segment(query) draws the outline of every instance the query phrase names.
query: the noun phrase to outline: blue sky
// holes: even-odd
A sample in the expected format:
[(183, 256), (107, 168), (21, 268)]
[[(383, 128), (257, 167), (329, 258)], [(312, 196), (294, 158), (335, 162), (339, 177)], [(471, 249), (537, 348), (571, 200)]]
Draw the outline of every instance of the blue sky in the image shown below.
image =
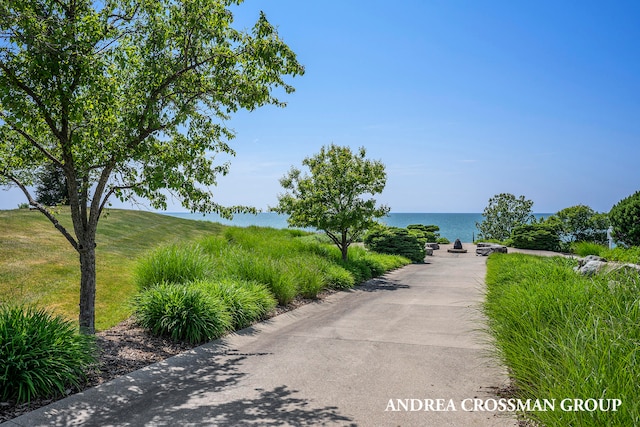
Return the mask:
[[(218, 203), (251, 205), (263, 209), (276, 204), (280, 178), (291, 167), (330, 143), (366, 148), (369, 157), (383, 161), (387, 170), (387, 188), (377, 199), (396, 212), (481, 212), (492, 195), (507, 192), (533, 200), (535, 212), (552, 212), (581, 203), (606, 212), (613, 204), (640, 189), (640, 25), (640, 2), (539, 1), (531, 2), (495, 1), (352, 1), (249, 0), (234, 9), (238, 28), (249, 27), (262, 9), (307, 69), (305, 75), (291, 80), (297, 92), (282, 98), (289, 103), (285, 109), (270, 107), (237, 114), (226, 124), (238, 134), (231, 144), (238, 153), (231, 161), (231, 172), (213, 190)], [(23, 200), (17, 192), (0, 192), (0, 208), (14, 208)], [(182, 210), (177, 203), (168, 210)]]

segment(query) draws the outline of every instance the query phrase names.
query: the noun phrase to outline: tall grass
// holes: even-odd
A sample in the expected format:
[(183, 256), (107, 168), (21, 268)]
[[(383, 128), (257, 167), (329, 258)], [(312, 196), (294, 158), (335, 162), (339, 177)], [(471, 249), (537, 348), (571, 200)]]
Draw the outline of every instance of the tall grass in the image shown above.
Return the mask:
[(285, 306), (298, 297), (315, 298), (325, 289), (347, 289), (358, 283), (411, 262), (403, 257), (371, 253), (360, 247), (351, 247), (348, 261), (343, 262), (339, 250), (316, 235), (298, 230), (281, 230), (257, 227), (240, 228), (228, 227), (221, 236), (210, 236), (188, 245), (161, 247), (142, 259), (136, 271), (137, 282), (143, 291), (136, 301), (136, 313), (141, 323), (156, 333), (170, 335), (174, 338), (198, 342), (218, 336), (223, 330), (209, 331), (213, 319), (225, 315), (212, 313), (212, 300), (220, 301), (230, 314), (233, 328), (243, 328), (264, 317), (277, 303)]
[(198, 245), (188, 244), (175, 245), (163, 246), (156, 249), (141, 259), (135, 270), (135, 278), (139, 287), (143, 289), (155, 284), (164, 283), (183, 283), (205, 278), (210, 264)]
[(585, 256), (592, 255), (603, 256), (608, 249), (604, 246), (596, 243), (590, 242), (576, 242), (571, 245), (572, 252), (582, 257), (587, 257)]
[(489, 319), (489, 328), (496, 341), (499, 353), (509, 368), (522, 399), (555, 399), (559, 402), (563, 399), (620, 399), (624, 402), (617, 412), (592, 411), (564, 412), (558, 408), (554, 411), (529, 413), (528, 417), (544, 425), (609, 426), (640, 425), (640, 391), (637, 386), (640, 370), (640, 281), (637, 274), (630, 274), (623, 271), (608, 275), (586, 278), (575, 273), (572, 268), (574, 261), (559, 257), (550, 258), (536, 257), (519, 254), (496, 254), (488, 259), (487, 288), (485, 311)]
[(154, 334), (167, 336), (175, 340), (182, 340), (192, 343), (199, 343), (208, 341), (222, 336), (232, 328), (232, 316), (225, 302), (215, 294), (210, 293), (200, 287), (189, 284), (161, 283), (143, 289), (135, 298), (135, 313), (137, 320), (141, 326), (148, 329)]
[(44, 310), (28, 306), (16, 306), (2, 305), (0, 309), (0, 400), (14, 399), (19, 403), (27, 402), (36, 397), (50, 397), (55, 394), (63, 395), (68, 387), (78, 386), (84, 379), (87, 371), (95, 361), (95, 349), (93, 337), (79, 334), (72, 322), (51, 314)]

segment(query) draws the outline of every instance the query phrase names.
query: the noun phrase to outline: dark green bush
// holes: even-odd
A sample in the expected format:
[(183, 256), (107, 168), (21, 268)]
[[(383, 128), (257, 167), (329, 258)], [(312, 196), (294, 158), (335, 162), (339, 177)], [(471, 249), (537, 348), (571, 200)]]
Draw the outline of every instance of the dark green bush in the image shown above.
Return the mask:
[(135, 315), (139, 324), (157, 335), (169, 336), (172, 340), (182, 340), (192, 343), (201, 343), (220, 337), (232, 328), (232, 317), (227, 307), (223, 301), (199, 287), (189, 284), (162, 283), (145, 289), (134, 299)]
[(414, 262), (423, 262), (425, 257), (425, 252), (424, 245), (420, 243), (419, 238), (408, 230), (395, 227), (387, 227), (389, 228), (374, 230), (366, 235), (364, 241), (367, 248), (373, 251), (386, 254), (399, 255), (407, 258)]
[(632, 195), (620, 201), (613, 207), (609, 213), (609, 220), (613, 230), (613, 236), (616, 241), (627, 246), (640, 246), (640, 190)]
[(526, 224), (515, 227), (512, 233), (511, 238), (513, 247), (523, 249), (530, 249), (556, 251), (560, 250), (560, 239), (555, 229), (544, 224), (536, 223), (534, 224)]
[(68, 387), (78, 386), (86, 377), (85, 371), (96, 362), (94, 340), (92, 336), (82, 335), (77, 332), (73, 323), (38, 308), (18, 306), (1, 306), (0, 311), (0, 400), (14, 399), (19, 402), (27, 402), (36, 397), (49, 397), (55, 394), (63, 394)]

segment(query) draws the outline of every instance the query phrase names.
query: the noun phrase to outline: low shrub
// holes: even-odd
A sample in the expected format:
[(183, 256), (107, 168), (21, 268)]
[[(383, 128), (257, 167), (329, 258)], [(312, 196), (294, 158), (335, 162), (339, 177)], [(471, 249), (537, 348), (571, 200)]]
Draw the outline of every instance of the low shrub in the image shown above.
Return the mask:
[(64, 394), (67, 388), (78, 386), (86, 377), (86, 371), (96, 362), (94, 337), (79, 334), (72, 322), (33, 307), (17, 306), (1, 306), (0, 311), (0, 400), (5, 401), (13, 398), (18, 402), (27, 402), (36, 397), (49, 397), (55, 394)]
[(450, 242), (450, 240), (445, 237), (441, 237), (436, 240), (436, 243), (443, 244), (449, 244)]
[(414, 262), (423, 262), (425, 257), (425, 251), (424, 244), (421, 244), (419, 238), (408, 230), (395, 227), (388, 227), (374, 230), (366, 235), (364, 241), (367, 248), (378, 253), (388, 254), (404, 256)]
[(512, 232), (511, 237), (513, 247), (523, 249), (529, 249), (555, 251), (560, 250), (560, 240), (556, 230), (543, 224), (536, 223), (534, 224), (526, 224), (515, 227)]
[(139, 324), (157, 335), (169, 336), (172, 340), (182, 340), (191, 343), (201, 343), (220, 337), (232, 328), (232, 317), (225, 303), (219, 298), (192, 284), (161, 283), (142, 290), (136, 297), (134, 301), (135, 316)]
[(210, 263), (209, 259), (198, 245), (183, 246), (175, 245), (161, 247), (153, 251), (141, 259), (135, 270), (135, 278), (136, 282), (141, 289), (160, 283), (182, 283), (202, 279), (206, 277)]

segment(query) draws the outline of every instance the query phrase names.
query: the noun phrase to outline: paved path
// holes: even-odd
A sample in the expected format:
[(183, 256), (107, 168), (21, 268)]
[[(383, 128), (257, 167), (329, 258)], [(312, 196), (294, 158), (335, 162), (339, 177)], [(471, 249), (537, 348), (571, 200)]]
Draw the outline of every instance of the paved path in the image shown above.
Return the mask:
[[(408, 266), (369, 283), (361, 289), (332, 295), (320, 303), (310, 304), (235, 334), (60, 401), (3, 424), (2, 427), (29, 426), (279, 426), (514, 426), (512, 415), (498, 412), (464, 411), (473, 407), (472, 399), (495, 399), (495, 388), (506, 385), (505, 373), (491, 360), (479, 308), (482, 297), (486, 258), (475, 256), (475, 246), (465, 244), (468, 254), (448, 254), (445, 248), (435, 251), (428, 264)], [(424, 409), (426, 399), (434, 399), (432, 409), (437, 409), (437, 398), (445, 411), (406, 411), (398, 401)]]

